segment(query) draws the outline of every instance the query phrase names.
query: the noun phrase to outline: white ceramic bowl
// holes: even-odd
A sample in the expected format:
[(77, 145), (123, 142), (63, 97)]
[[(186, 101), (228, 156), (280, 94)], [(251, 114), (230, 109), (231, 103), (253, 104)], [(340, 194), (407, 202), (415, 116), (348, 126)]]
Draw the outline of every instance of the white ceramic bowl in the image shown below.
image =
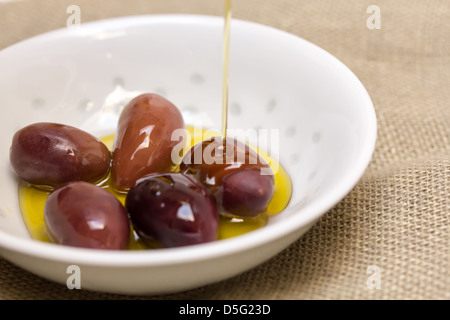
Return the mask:
[(30, 239), (22, 219), (18, 203), (17, 180), (9, 164), (9, 148), (14, 132), (28, 124), (40, 121), (54, 121), (77, 126), (96, 134), (114, 130), (120, 109), (130, 98), (141, 92), (157, 92), (169, 99), (182, 110), (188, 122), (201, 118), (206, 125), (220, 128), (222, 92), (222, 41), (223, 19), (219, 17), (180, 15), (157, 15), (121, 18), (83, 24), (79, 29), (63, 29), (41, 35), (6, 48), (0, 52), (0, 182), (0, 252), (4, 258), (29, 271), (48, 279), (65, 284), (68, 277), (67, 267), (74, 264), (80, 267), (82, 289), (129, 294), (150, 294), (175, 292), (189, 289), (226, 279), (256, 266), (277, 254), (300, 237), (328, 210), (344, 197), (359, 180), (370, 160), (376, 140), (376, 118), (370, 97), (356, 76), (338, 60), (317, 46), (290, 34), (265, 26), (234, 19), (231, 29), (230, 102), (230, 126), (237, 128), (263, 128), (280, 130), (280, 160), (293, 181), (293, 197), (287, 209), (271, 219), (266, 227), (235, 238), (183, 248), (141, 251), (114, 252), (75, 248), (40, 242)]

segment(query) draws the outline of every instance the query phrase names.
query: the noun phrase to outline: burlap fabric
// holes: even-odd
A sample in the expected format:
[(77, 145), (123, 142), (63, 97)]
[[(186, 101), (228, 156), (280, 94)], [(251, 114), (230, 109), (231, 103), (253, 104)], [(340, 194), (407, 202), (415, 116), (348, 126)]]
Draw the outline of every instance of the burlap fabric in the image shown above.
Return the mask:
[[(261, 266), (229, 280), (182, 293), (152, 297), (134, 297), (67, 289), (65, 286), (49, 282), (22, 270), (0, 258), (0, 299), (7, 299), (450, 299), (450, 234), (449, 230), (450, 204), (450, 2), (446, 0), (314, 0), (235, 0), (234, 17), (269, 25), (300, 36), (320, 46), (340, 59), (360, 78), (373, 99), (379, 123), (379, 136), (374, 156), (363, 178), (349, 195), (325, 216), (303, 237), (281, 253)], [(193, 13), (223, 15), (223, 2), (207, 0), (25, 0), (12, 2), (0, 0), (0, 49), (34, 35), (65, 26), (67, 17), (66, 8), (71, 4), (78, 4), (82, 11), (82, 22), (126, 15), (160, 13)], [(381, 8), (381, 29), (370, 30), (365, 23), (370, 15), (365, 11), (373, 3)], [(380, 289), (370, 289), (367, 284), (369, 265), (380, 267)]]

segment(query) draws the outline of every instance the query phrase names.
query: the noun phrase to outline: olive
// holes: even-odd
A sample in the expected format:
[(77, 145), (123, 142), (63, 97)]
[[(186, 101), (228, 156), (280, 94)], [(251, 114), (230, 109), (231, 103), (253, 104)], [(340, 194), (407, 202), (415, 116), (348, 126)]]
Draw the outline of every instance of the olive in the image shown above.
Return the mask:
[(66, 182), (78, 180), (90, 182), (96, 182), (106, 177), (110, 168), (111, 154), (105, 144), (91, 134), (71, 126), (54, 123), (36, 123), (25, 127), (15, 133), (10, 150), (10, 161), (13, 168), (20, 178), (32, 184), (41, 186), (54, 187)]
[(224, 179), (220, 197), (221, 205), (225, 212), (244, 217), (253, 217), (261, 213), (265, 212), (268, 204), (273, 196), (273, 180), (271, 176), (263, 175), (257, 170), (243, 170), (227, 175)]
[(248, 217), (254, 217), (264, 212), (273, 195), (274, 175), (268, 163), (253, 149), (237, 139), (230, 137), (213, 137), (193, 146), (185, 155), (180, 165), (180, 171), (186, 174), (191, 174), (208, 188), (214, 194), (220, 214)]
[(64, 245), (79, 247), (101, 249), (125, 249), (128, 243), (130, 232), (130, 226), (126, 210), (117, 198), (105, 189), (89, 183), (81, 181), (76, 181), (64, 184), (58, 187), (51, 192), (46, 201), (44, 208), (44, 215), (45, 221), (50, 238), (55, 242)]
[(134, 229), (143, 242), (149, 244), (156, 243), (163, 247), (175, 247), (191, 245), (209, 242), (216, 240), (218, 229), (218, 214), (214, 198), (206, 188), (192, 177), (179, 173), (165, 173), (150, 175), (142, 178), (131, 188), (127, 195), (125, 205)]
[(137, 180), (145, 175), (160, 172), (168, 172), (176, 165), (172, 160), (171, 154), (173, 149), (180, 141), (172, 141), (172, 135), (176, 129), (185, 129), (184, 121), (180, 112), (171, 102), (156, 94), (147, 93), (137, 96), (129, 102), (122, 112), (119, 119), (113, 154), (112, 177), (112, 181), (114, 189), (124, 192), (129, 190)]

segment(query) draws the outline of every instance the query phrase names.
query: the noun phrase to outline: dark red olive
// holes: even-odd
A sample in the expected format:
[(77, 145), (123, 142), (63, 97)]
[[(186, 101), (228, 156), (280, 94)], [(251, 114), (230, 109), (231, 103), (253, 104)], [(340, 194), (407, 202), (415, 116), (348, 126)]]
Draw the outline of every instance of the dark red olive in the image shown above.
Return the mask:
[(247, 145), (231, 137), (224, 139), (220, 137), (213, 137), (192, 147), (184, 157), (180, 165), (180, 172), (192, 175), (206, 186), (212, 193), (216, 199), (220, 213), (226, 215), (233, 215), (247, 217), (254, 217), (264, 212), (273, 196), (274, 175), (268, 163), (254, 150)]
[(78, 180), (90, 182), (96, 182), (106, 177), (109, 171), (111, 162), (111, 154), (107, 147), (97, 138), (86, 132), (71, 126), (53, 123), (35, 123), (20, 130), (14, 135), (10, 151), (10, 161), (13, 168), (19, 177), (35, 185), (55, 187), (63, 183)]
[(126, 199), (126, 208), (129, 214), (133, 227), (142, 240), (147, 243), (155, 242), (164, 247), (175, 247), (191, 245), (213, 241), (217, 238), (218, 224), (218, 214), (214, 199), (208, 190), (193, 178), (180, 173), (166, 173), (147, 176), (137, 181), (136, 185), (129, 190)]
[(142, 94), (131, 100), (121, 113), (118, 126), (113, 155), (112, 177), (113, 187), (119, 191), (128, 191), (138, 179), (148, 174), (171, 171), (172, 167), (176, 165), (172, 160), (172, 150), (180, 141), (172, 141), (172, 135), (176, 129), (184, 129), (184, 121), (180, 112), (171, 102), (156, 94)]
[(130, 226), (126, 210), (117, 198), (108, 191), (97, 186), (86, 182), (77, 181), (64, 184), (52, 191), (46, 201), (44, 209), (44, 215), (47, 228), (51, 239), (55, 242), (64, 245), (87, 248), (106, 249), (125, 249), (128, 243), (130, 232)]
[(267, 175), (263, 175), (257, 170), (243, 170), (226, 176), (224, 179), (220, 198), (222, 207), (226, 213), (246, 217), (253, 217), (261, 213), (265, 212), (268, 204), (273, 196), (273, 177)]

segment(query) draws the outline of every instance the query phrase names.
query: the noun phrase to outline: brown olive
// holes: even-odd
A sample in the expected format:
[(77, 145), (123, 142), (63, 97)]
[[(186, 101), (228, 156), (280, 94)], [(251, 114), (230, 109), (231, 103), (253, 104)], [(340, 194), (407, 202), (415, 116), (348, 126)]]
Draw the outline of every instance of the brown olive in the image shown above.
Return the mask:
[(64, 245), (88, 248), (105, 249), (125, 249), (129, 240), (130, 230), (129, 222), (126, 210), (117, 198), (105, 189), (89, 183), (80, 181), (63, 184), (52, 191), (46, 201), (44, 208), (44, 215), (46, 224), (50, 238), (55, 242)]
[(192, 175), (205, 185), (213, 194), (216, 199), (220, 214), (246, 217), (254, 217), (264, 212), (273, 196), (274, 175), (268, 163), (254, 150), (242, 142), (230, 137), (225, 138), (219, 137), (213, 137), (193, 146), (184, 157), (180, 165), (181, 172)]
[(119, 191), (128, 191), (135, 183), (140, 178), (148, 174), (166, 172), (170, 171), (176, 164), (171, 159), (172, 150), (180, 141), (172, 141), (172, 135), (176, 129), (184, 129), (184, 121), (180, 112), (171, 102), (156, 94), (147, 93), (138, 96), (129, 102), (120, 115), (114, 149), (113, 155), (112, 178), (113, 187)]
[(10, 150), (10, 161), (13, 168), (20, 178), (35, 185), (54, 187), (66, 182), (80, 180), (90, 182), (96, 182), (104, 178), (109, 172), (111, 160), (111, 154), (105, 144), (91, 134), (71, 126), (54, 123), (38, 123), (27, 126), (15, 133)]
[(249, 217), (253, 217), (264, 212), (273, 196), (274, 189), (273, 188), (273, 176), (263, 175), (257, 170), (243, 170), (227, 175), (224, 179), (220, 197), (221, 205), (224, 211), (238, 216)]

